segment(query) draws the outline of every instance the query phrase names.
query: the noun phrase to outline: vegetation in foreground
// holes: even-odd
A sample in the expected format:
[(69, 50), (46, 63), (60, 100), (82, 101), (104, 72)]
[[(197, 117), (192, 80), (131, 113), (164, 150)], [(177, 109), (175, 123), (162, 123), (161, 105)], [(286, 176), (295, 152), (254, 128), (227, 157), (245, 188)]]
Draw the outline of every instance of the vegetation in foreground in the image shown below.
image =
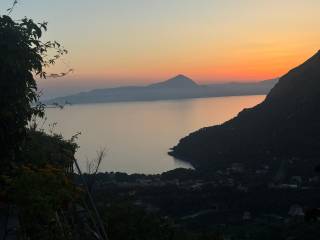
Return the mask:
[[(86, 194), (73, 183), (73, 168), (74, 156), (77, 146), (74, 142), (74, 139), (64, 140), (62, 136), (54, 134), (50, 135), (38, 130), (35, 125), (28, 125), (33, 118), (44, 116), (44, 107), (38, 100), (37, 85), (34, 77), (46, 78), (45, 68), (55, 63), (59, 57), (67, 52), (57, 41), (41, 42), (42, 33), (47, 30), (47, 23), (36, 24), (33, 20), (26, 18), (16, 21), (12, 20), (8, 15), (1, 15), (0, 20), (0, 47), (1, 51), (0, 60), (0, 136), (1, 151), (0, 172), (0, 233), (2, 239), (93, 239), (93, 234), (90, 229), (98, 236), (103, 236), (103, 225), (93, 225), (94, 218), (88, 218), (92, 211), (86, 204)], [(80, 222), (79, 209), (84, 209), (86, 214), (83, 218), (87, 219), (88, 223)]]
[[(286, 222), (281, 219), (281, 207), (275, 216), (268, 216), (272, 219), (264, 222), (259, 218), (252, 218), (251, 213), (259, 215), (259, 211), (242, 213), (244, 204), (253, 208), (258, 204), (257, 211), (261, 207), (259, 198), (269, 199), (263, 193), (274, 197), (277, 190), (266, 188), (258, 189), (248, 185), (255, 176), (244, 171), (245, 177), (239, 171), (239, 166), (231, 170), (232, 174), (225, 172), (213, 174), (188, 170), (181, 170), (165, 173), (160, 176), (129, 175), (118, 173), (94, 174), (89, 176), (77, 175), (73, 173), (74, 154), (77, 147), (73, 139), (66, 140), (60, 135), (43, 133), (30, 123), (33, 117), (44, 117), (44, 106), (38, 103), (37, 85), (34, 76), (43, 78), (47, 75), (44, 68), (54, 63), (61, 55), (67, 53), (58, 42), (41, 42), (42, 33), (46, 30), (47, 23), (36, 24), (30, 19), (25, 18), (19, 21), (14, 21), (7, 14), (0, 17), (0, 142), (1, 146), (0, 177), (0, 235), (2, 239), (92, 239), (139, 240), (146, 239), (163, 240), (248, 239), (319, 239), (319, 226), (317, 211), (309, 218), (302, 218), (298, 213)], [(301, 195), (304, 185), (297, 185), (290, 195), (311, 203), (316, 200), (317, 182)], [(228, 220), (230, 203), (237, 204), (230, 218), (239, 221), (232, 225)], [(288, 195), (292, 190), (280, 190), (281, 196)], [(241, 220), (234, 218), (241, 208)], [(52, 58), (48, 58), (51, 50), (56, 52)], [(227, 208), (223, 209), (223, 200)], [(285, 197), (280, 203), (287, 201)]]

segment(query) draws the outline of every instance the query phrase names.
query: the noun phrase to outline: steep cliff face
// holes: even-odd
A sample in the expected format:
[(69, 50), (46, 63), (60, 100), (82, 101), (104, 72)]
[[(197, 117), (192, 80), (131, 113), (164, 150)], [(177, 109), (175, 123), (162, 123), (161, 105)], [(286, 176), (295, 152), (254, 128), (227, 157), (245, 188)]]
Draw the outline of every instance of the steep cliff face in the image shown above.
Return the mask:
[(262, 103), (250, 109), (245, 109), (234, 118), (221, 125), (201, 129), (180, 140), (179, 144), (171, 149), (170, 154), (178, 158), (189, 161), (198, 167), (218, 165), (224, 165), (231, 162), (242, 161), (252, 164), (257, 164), (262, 161), (268, 161), (275, 158), (312, 158), (320, 156), (320, 51), (306, 61), (306, 62), (284, 75), (270, 92)]

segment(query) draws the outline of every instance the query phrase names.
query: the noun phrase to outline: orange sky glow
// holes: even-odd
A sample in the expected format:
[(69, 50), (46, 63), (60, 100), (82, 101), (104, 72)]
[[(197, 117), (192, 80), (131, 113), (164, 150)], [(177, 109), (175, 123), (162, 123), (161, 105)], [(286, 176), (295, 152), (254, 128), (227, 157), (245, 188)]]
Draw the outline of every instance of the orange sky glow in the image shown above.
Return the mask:
[[(14, 13), (14, 18), (27, 16), (40, 21), (44, 20), (49, 22), (49, 29), (44, 38), (60, 41), (71, 52), (56, 67), (48, 70), (54, 72), (64, 71), (70, 66), (76, 71), (63, 79), (46, 80), (39, 84), (44, 87), (75, 87), (79, 86), (83, 89), (137, 84), (144, 85), (167, 79), (178, 74), (187, 75), (199, 83), (235, 81), (256, 81), (279, 77), (311, 56), (320, 49), (320, 20), (319, 15), (320, 1), (316, 0), (203, 0), (199, 1), (187, 0), (163, 0), (159, 1), (141, 0), (130, 1), (96, 0), (45, 1), (29, 0), (20, 2)], [(8, 0), (0, 2), (1, 9), (5, 9), (12, 2)]]

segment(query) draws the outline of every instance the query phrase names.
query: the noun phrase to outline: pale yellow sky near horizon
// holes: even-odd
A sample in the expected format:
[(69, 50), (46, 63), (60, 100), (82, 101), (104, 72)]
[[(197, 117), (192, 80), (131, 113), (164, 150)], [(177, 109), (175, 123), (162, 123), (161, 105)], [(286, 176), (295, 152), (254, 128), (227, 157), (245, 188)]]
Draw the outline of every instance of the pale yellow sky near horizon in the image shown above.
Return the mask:
[[(208, 0), (109, 0), (58, 0), (54, 1), (20, 0), (12, 16), (16, 18), (27, 16), (39, 21), (45, 20), (49, 22), (49, 28), (45, 38), (59, 40), (71, 53), (63, 60), (75, 69), (75, 73), (63, 79), (46, 80), (42, 86), (60, 87), (69, 86), (93, 88), (100, 86), (109, 86), (133, 84), (144, 84), (167, 79), (177, 74), (185, 74), (200, 83), (231, 81), (254, 81), (279, 77), (314, 54), (319, 49), (320, 31), (320, 20), (319, 15), (320, 1), (316, 0)], [(12, 1), (4, 0), (0, 4), (2, 10), (7, 8)], [(51, 71), (63, 71), (67, 66), (60, 64)]]

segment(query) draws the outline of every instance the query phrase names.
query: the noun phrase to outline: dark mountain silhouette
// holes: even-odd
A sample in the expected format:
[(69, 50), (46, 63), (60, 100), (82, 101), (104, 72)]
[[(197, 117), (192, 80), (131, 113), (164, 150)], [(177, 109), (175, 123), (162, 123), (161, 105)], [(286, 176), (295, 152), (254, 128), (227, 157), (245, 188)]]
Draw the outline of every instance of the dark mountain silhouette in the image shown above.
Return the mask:
[(155, 88), (153, 87), (160, 88), (196, 88), (200, 86), (191, 79), (181, 74), (180, 74), (166, 81), (149, 85), (148, 87), (150, 87)]
[(284, 161), (298, 159), (303, 159), (303, 161), (320, 157), (320, 51), (303, 64), (293, 69), (283, 76), (270, 92), (262, 103), (250, 109), (245, 109), (234, 118), (221, 125), (214, 126), (201, 129), (180, 140), (179, 144), (173, 148), (169, 154), (178, 158), (183, 159), (192, 163), (197, 167), (201, 168), (206, 167), (223, 167), (228, 165), (233, 162), (242, 162), (250, 166), (275, 163), (278, 164), (282, 161), (271, 161), (276, 159)]
[(95, 103), (106, 102), (115, 102), (138, 101), (171, 100), (176, 99), (198, 98), (245, 95), (253, 95), (266, 94), (273, 87), (277, 80), (269, 80), (260, 82), (248, 83), (225, 83), (206, 85), (199, 85), (191, 79), (183, 75), (178, 75), (168, 80), (145, 86), (131, 86), (114, 88), (98, 89), (86, 92), (82, 92), (77, 94), (51, 99), (43, 103), (50, 104), (56, 103), (63, 104), (66, 102), (73, 104)]

